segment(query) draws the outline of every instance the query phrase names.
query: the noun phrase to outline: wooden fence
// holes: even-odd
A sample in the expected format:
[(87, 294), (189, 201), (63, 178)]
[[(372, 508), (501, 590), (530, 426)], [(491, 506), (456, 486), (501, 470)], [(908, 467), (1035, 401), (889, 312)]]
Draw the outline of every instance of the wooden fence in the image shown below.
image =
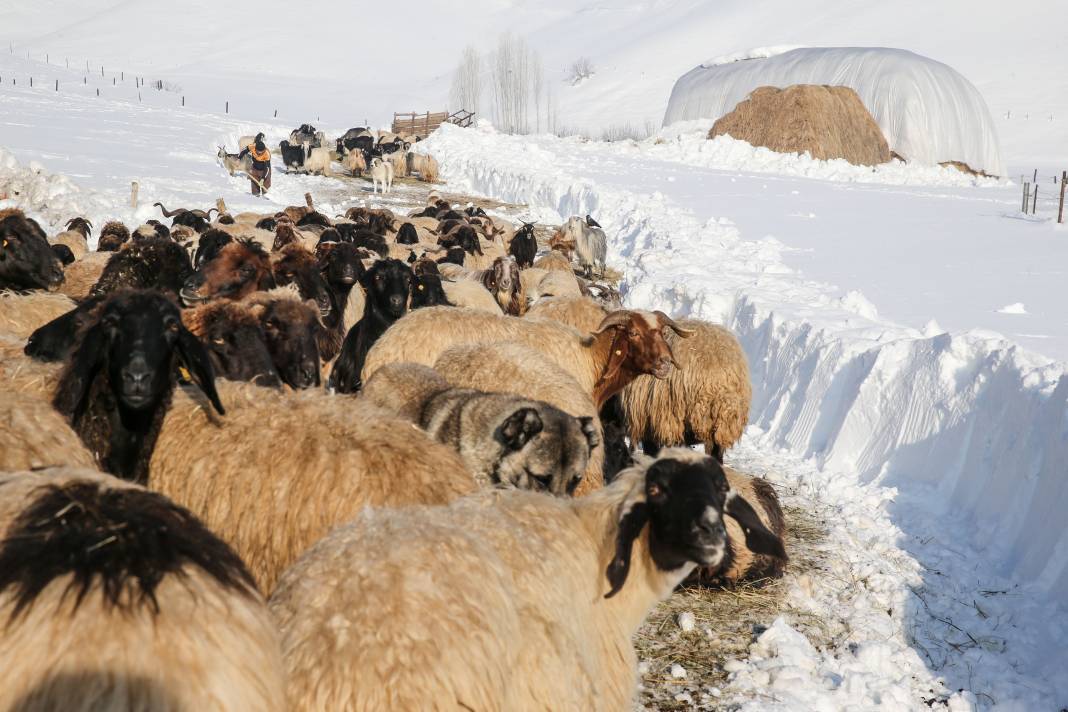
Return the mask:
[(461, 126), (470, 126), (473, 121), (474, 113), (462, 110), (450, 114), (446, 111), (440, 112), (426, 112), (421, 114), (413, 112), (403, 113), (394, 113), (391, 132), (398, 134), (418, 136), (424, 138), (439, 127), (443, 123), (451, 123)]

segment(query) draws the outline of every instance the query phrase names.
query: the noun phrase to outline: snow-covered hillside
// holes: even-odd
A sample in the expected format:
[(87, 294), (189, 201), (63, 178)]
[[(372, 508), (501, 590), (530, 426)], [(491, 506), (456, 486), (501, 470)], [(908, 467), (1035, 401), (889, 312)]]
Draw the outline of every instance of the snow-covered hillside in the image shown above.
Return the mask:
[[(979, 88), (995, 117), (1010, 171), (1062, 160), (1068, 138), (1068, 76), (1061, 61), (1068, 46), (1068, 6), (1061, 0), (1040, 0), (1017, 13), (1000, 4), (965, 0), (878, 2), (871, 0), (825, 0), (817, 5), (780, 0), (755, 3), (744, 0), (601, 0), (576, 4), (562, 1), (474, 0), (459, 8), (453, 3), (428, 0), (391, 10), (336, 0), (318, 0), (298, 6), (237, 0), (222, 3), (194, 0), (177, 5), (159, 0), (43, 0), (0, 6), (0, 52), (14, 45), (16, 55), (83, 67), (87, 59), (93, 71), (138, 73), (181, 86), (191, 107), (220, 112), (227, 99), (238, 117), (263, 121), (277, 110), (291, 122), (310, 119), (338, 125), (387, 122), (393, 111), (425, 110), (446, 104), (451, 72), (466, 43), (488, 52), (501, 32), (520, 33), (539, 51), (560, 110), (560, 125), (594, 133), (611, 125), (660, 126), (674, 80), (703, 61), (753, 47), (784, 44), (815, 46), (886, 46), (911, 50), (953, 67)], [(575, 87), (565, 81), (569, 65), (580, 57), (589, 57), (595, 74)]]

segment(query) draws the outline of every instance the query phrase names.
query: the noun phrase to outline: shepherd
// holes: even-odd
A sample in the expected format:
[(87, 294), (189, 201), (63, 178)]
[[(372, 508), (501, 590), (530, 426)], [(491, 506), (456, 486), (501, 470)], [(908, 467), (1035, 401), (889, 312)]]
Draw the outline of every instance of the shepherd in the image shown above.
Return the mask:
[(243, 148), (238, 157), (243, 157), (248, 153), (252, 159), (252, 166), (249, 172), (252, 195), (258, 196), (266, 193), (271, 186), (271, 155), (264, 142), (264, 135), (261, 131), (255, 137), (254, 142)]

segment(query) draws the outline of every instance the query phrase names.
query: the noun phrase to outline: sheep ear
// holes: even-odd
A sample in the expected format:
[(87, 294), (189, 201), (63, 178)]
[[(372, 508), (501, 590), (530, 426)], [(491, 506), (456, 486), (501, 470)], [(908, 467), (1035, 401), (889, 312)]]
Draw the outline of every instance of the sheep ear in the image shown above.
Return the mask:
[(725, 513), (735, 519), (745, 534), (747, 548), (755, 553), (773, 556), (783, 559), (787, 558), (782, 540), (764, 526), (756, 512), (746, 499), (730, 489), (726, 497), (724, 509)]
[(105, 330), (99, 321), (86, 331), (80, 343), (71, 356), (70, 361), (59, 382), (53, 401), (53, 407), (72, 421), (82, 410), (91, 385), (104, 361), (107, 346)]
[(525, 407), (517, 410), (509, 416), (499, 428), (497, 434), (497, 439), (511, 450), (516, 451), (521, 449), (536, 435), (542, 431), (543, 425), (541, 418), (535, 409), (530, 407)]
[(581, 429), (586, 438), (590, 452), (601, 443), (593, 417), (588, 416), (578, 417)]
[(649, 518), (649, 505), (643, 501), (639, 501), (624, 510), (620, 517), (618, 531), (615, 554), (605, 572), (611, 589), (603, 598), (611, 598), (621, 590), (629, 574), (631, 555), (634, 541), (640, 534)]
[(617, 343), (613, 344), (614, 348), (609, 356), (609, 360), (604, 372), (598, 381), (597, 386), (611, 382), (618, 377), (623, 364), (626, 359), (629, 352), (629, 344), (624, 338)]
[(201, 342), (193, 334), (183, 327), (179, 327), (177, 346), (181, 358), (197, 386), (203, 391), (217, 412), (221, 415), (225, 415), (225, 410), (220, 401), (214, 382), (215, 377), (208, 352)]

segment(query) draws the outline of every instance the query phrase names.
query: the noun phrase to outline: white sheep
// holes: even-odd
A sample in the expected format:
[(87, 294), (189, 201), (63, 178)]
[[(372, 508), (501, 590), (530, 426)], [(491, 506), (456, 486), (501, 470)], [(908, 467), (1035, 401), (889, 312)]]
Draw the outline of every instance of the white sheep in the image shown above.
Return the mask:
[(373, 187), (373, 192), (388, 193), (392, 191), (392, 186), (394, 174), (394, 169), (392, 163), (384, 160), (380, 157), (376, 157), (372, 158), (369, 170), (372, 179)]
[(622, 472), (613, 484), (584, 498), (564, 499), (524, 491), (484, 492), (438, 508), (368, 509), (317, 544), (286, 573), (268, 603), (281, 631), (292, 709), (406, 710), (452, 708), (475, 710), (627, 710), (632, 708), (637, 679), (632, 637), (655, 604), (668, 596), (696, 565), (717, 566), (726, 552), (725, 514), (740, 519), (754, 551), (772, 551), (777, 544), (745, 502), (730, 491), (720, 465), (710, 458), (687, 450), (671, 450), (659, 459)]
[(191, 510), (242, 555), (264, 591), (270, 591), (278, 575), (301, 553), (334, 526), (352, 518), (362, 507), (444, 503), (478, 488), (456, 451), (431, 439), (409, 423), (360, 402), (312, 390), (288, 394), (248, 384), (217, 380), (216, 387), (226, 409), (226, 418), (218, 418), (191, 389), (176, 388), (173, 402), (165, 417), (149, 465), (149, 486)]
[(158, 494), (89, 469), (59, 468), (33, 472), (0, 473), (0, 618), (4, 623), (3, 643), (0, 647), (0, 710), (210, 710), (214, 712), (277, 711), (288, 710), (278, 633), (249, 573), (236, 554), (189, 513)]

